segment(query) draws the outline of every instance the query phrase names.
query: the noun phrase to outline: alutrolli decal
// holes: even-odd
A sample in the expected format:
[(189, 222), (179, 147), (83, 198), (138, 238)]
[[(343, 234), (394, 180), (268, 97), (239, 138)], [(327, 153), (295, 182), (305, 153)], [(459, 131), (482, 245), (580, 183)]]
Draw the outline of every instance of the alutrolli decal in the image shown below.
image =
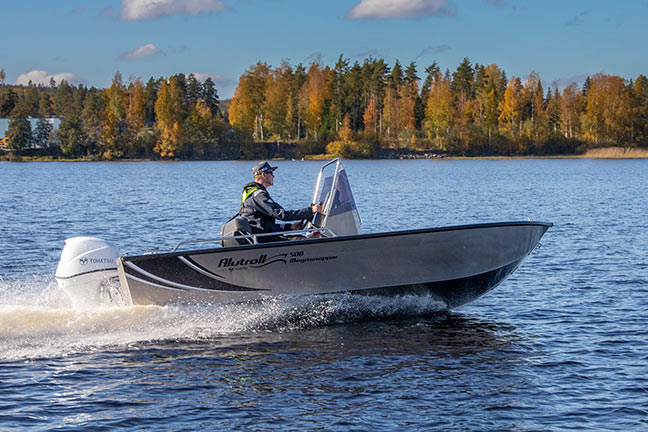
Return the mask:
[(231, 258), (225, 258), (221, 259), (218, 265), (219, 269), (225, 267), (225, 268), (245, 266), (249, 266), (254, 268), (263, 267), (277, 262), (281, 262), (286, 264), (286, 259), (287, 254), (281, 254), (273, 256), (269, 258), (265, 253), (259, 257), (251, 259), (240, 259), (236, 260)]
[(295, 251), (288, 253), (280, 254), (269, 257), (265, 254), (263, 254), (255, 258), (247, 258), (234, 259), (230, 257), (226, 258), (223, 258), (219, 261), (218, 268), (229, 268), (229, 269), (246, 267), (258, 268), (277, 263), (288, 264), (300, 264), (318, 262), (326, 262), (332, 260), (337, 260), (339, 256), (330, 256), (304, 257), (304, 251)]

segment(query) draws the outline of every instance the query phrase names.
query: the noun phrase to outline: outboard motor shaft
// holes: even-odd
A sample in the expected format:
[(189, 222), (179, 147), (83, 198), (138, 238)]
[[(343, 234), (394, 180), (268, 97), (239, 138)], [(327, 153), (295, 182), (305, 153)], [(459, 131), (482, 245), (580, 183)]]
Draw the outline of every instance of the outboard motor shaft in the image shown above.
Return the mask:
[(118, 248), (110, 242), (94, 237), (73, 237), (65, 240), (65, 245), (56, 272), (56, 279), (58, 286), (70, 296), (74, 306), (86, 307), (91, 306), (98, 306), (102, 304), (125, 304), (119, 289), (119, 284), (117, 268), (117, 260), (120, 255)]

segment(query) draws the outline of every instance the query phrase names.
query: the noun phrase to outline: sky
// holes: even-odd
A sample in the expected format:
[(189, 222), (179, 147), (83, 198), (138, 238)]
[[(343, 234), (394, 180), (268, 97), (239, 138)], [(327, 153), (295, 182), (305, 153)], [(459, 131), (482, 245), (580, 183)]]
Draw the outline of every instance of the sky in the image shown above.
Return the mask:
[(352, 63), (369, 57), (382, 58), (391, 66), (397, 59), (403, 64), (416, 63), (419, 76), (423, 78), (425, 68), (436, 61), (443, 70), (454, 71), (466, 56), (474, 64), (496, 64), (510, 76), (523, 78), (533, 71), (539, 73), (545, 87), (563, 87), (571, 82), (582, 83), (587, 75), (600, 72), (632, 79), (641, 74), (648, 75), (648, 0), (324, 0), (1, 0), (0, 66), (9, 84), (49, 83), (50, 78), (101, 88), (109, 86), (116, 71), (120, 71), (125, 80), (194, 73), (201, 79), (212, 76), (222, 100), (231, 97), (241, 74), (258, 60), (277, 67), (284, 59), (293, 65), (320, 60), (323, 64), (333, 66), (341, 54)]

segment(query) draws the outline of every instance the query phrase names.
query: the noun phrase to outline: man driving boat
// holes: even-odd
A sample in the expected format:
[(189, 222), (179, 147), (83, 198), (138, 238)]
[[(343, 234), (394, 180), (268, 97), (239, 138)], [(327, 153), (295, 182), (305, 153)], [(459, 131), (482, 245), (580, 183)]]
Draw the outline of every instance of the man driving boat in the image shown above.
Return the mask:
[[(252, 169), (254, 181), (244, 186), (241, 198), (241, 208), (238, 214), (248, 220), (254, 234), (277, 232), (303, 228), (301, 223), (289, 225), (281, 225), (276, 223), (276, 219), (283, 221), (299, 221), (313, 218), (314, 213), (323, 211), (321, 205), (317, 204), (298, 210), (286, 210), (277, 203), (273, 201), (266, 189), (274, 184), (274, 172), (278, 167), (271, 166), (267, 161), (257, 163)], [(277, 240), (267, 237), (260, 237), (259, 242)]]

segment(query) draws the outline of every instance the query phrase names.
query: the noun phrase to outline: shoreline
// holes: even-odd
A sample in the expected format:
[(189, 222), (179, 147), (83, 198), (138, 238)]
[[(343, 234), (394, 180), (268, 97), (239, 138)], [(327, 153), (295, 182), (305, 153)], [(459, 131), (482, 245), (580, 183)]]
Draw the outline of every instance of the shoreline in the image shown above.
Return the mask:
[[(380, 154), (372, 158), (351, 158), (346, 160), (442, 160), (505, 160), (528, 159), (648, 159), (648, 149), (644, 149), (620, 147), (604, 147), (606, 148), (591, 149), (582, 154), (572, 155), (527, 155), (505, 156), (500, 155), (490, 156), (456, 156), (437, 151), (425, 150), (408, 150), (398, 151), (391, 149), (382, 150)], [(77, 158), (56, 158), (49, 156), (17, 156), (1, 155), (0, 162), (194, 162), (217, 161), (250, 161), (258, 159), (215, 159), (187, 160), (175, 159), (171, 160), (138, 158), (132, 159), (122, 159), (104, 160)], [(269, 157), (268, 160), (286, 161), (293, 160), (320, 161), (333, 159), (338, 156), (330, 154), (320, 154), (316, 155), (308, 155), (298, 159), (291, 157)]]

